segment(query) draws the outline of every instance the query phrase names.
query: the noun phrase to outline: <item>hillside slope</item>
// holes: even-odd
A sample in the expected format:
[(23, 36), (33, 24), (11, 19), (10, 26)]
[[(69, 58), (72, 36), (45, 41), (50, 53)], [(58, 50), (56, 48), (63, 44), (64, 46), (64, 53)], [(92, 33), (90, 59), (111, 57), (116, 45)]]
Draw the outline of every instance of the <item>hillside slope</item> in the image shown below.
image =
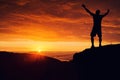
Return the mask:
[(72, 64), (68, 62), (62, 62), (54, 58), (49, 57), (40, 55), (30, 54), (24, 53), (26, 54), (21, 54), (9, 52), (0, 52), (0, 80), (78, 80), (77, 77), (77, 75)]

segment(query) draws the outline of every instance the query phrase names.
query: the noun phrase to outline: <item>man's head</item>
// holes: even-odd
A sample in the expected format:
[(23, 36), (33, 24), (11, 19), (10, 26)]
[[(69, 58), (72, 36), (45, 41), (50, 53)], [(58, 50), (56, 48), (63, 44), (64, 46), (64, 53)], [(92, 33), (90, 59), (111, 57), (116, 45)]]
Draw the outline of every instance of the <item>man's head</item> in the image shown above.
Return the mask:
[(100, 14), (100, 10), (96, 10), (96, 14), (99, 15)]

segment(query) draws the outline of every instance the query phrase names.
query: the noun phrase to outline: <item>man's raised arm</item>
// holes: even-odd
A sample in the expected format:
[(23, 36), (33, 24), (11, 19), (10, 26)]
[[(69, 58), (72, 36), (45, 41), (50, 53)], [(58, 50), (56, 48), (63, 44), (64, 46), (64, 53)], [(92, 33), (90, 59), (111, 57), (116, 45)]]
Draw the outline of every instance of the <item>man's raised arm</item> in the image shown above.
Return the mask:
[(107, 14), (111, 11), (108, 9), (106, 13), (102, 15), (103, 17), (107, 15), (109, 15)]
[(93, 13), (88, 9), (86, 7), (83, 3), (82, 6), (90, 15), (94, 15), (94, 13)]

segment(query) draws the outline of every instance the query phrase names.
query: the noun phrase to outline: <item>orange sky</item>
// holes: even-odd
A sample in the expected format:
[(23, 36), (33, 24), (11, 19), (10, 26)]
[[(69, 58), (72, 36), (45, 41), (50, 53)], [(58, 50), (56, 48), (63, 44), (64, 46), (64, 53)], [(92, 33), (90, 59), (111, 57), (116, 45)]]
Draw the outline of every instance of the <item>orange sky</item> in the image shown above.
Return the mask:
[(107, 1), (101, 0), (91, 0), (93, 1), (87, 0), (16, 0), (12, 1), (8, 0), (1, 0), (0, 3), (0, 50), (15, 51), (35, 51), (39, 49), (46, 51), (48, 50), (53, 51), (78, 51), (87, 47), (90, 47), (90, 35), (89, 37), (92, 27), (92, 17), (88, 14), (85, 11), (81, 6), (82, 3), (86, 4), (87, 7), (94, 13), (96, 9), (100, 9), (102, 13), (101, 14), (105, 13), (107, 9), (110, 9), (110, 14), (106, 16), (103, 20), (102, 24), (103, 40), (103, 44), (120, 43), (120, 16), (118, 12), (120, 11), (119, 5), (120, 1), (118, 0), (112, 1), (114, 0), (105, 0)]

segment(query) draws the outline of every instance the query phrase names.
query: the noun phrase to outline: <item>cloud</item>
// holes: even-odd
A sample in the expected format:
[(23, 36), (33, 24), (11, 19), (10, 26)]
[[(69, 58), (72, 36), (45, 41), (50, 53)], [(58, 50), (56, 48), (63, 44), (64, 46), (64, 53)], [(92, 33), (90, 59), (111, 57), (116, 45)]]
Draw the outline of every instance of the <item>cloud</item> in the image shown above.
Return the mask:
[[(0, 34), (4, 35), (8, 34), (11, 35), (10, 38), (26, 38), (38, 40), (49, 41), (59, 41), (57, 40), (63, 41), (67, 41), (71, 40), (76, 41), (85, 40), (89, 40), (89, 35), (91, 31), (92, 27), (92, 19), (85, 11), (81, 6), (82, 3), (86, 4), (87, 7), (94, 12), (99, 7), (102, 12), (102, 13), (106, 12), (106, 9), (110, 8), (111, 11), (109, 15), (104, 19), (103, 24), (104, 30), (105, 28), (104, 34), (109, 34), (106, 32), (110, 31), (113, 32), (112, 34), (118, 36), (119, 33), (115, 33), (118, 32), (120, 30), (118, 27), (120, 26), (120, 22), (119, 18), (120, 18), (118, 11), (119, 11), (119, 0), (114, 1), (112, 0), (105, 0), (107, 1), (101, 0), (91, 0), (93, 1), (87, 0), (12, 0), (14, 1), (6, 0), (1, 0), (0, 3)], [(115, 38), (117, 39), (114, 39), (119, 41), (120, 40), (116, 37)], [(111, 36), (111, 33), (110, 36), (106, 37), (109, 39)]]
[[(99, 8), (103, 10), (104, 8), (104, 11), (109, 8), (112, 9), (111, 12), (113, 11), (115, 15), (116, 13), (117, 15), (116, 11), (120, 10), (119, 9), (118, 5), (119, 6), (118, 2), (119, 2), (118, 0), (113, 3), (113, 0), (111, 0), (104, 2), (103, 0), (99, 1), (93, 0), (94, 1), (84, 0), (18, 0), (12, 1), (6, 0), (2, 0), (1, 9), (1, 10), (3, 14), (0, 15), (4, 16), (4, 15), (6, 16), (13, 13), (26, 14), (30, 15), (28, 14), (42, 15), (44, 14), (57, 17), (74, 18), (72, 19), (81, 18), (83, 16), (85, 16), (85, 10), (84, 12), (81, 6), (82, 3), (85, 3), (88, 7), (89, 8), (90, 8), (94, 13), (95, 9)], [(97, 4), (98, 3), (100, 4)]]

